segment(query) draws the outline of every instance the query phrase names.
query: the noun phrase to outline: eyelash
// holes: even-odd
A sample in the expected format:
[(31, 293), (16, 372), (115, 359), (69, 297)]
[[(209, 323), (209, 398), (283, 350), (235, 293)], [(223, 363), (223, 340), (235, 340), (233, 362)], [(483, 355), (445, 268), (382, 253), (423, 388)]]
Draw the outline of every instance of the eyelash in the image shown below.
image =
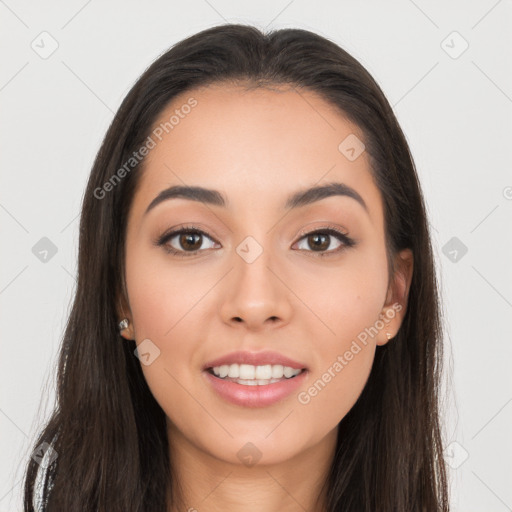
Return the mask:
[[(194, 251), (187, 251), (177, 250), (167, 245), (167, 242), (178, 235), (185, 234), (196, 234), (204, 236), (215, 241), (211, 236), (195, 226), (191, 225), (160, 235), (154, 243), (157, 246), (163, 246), (163, 249), (168, 253), (178, 257), (186, 257), (193, 256), (202, 251), (201, 249)], [(305, 252), (313, 252), (316, 256), (323, 257), (329, 256), (337, 254), (346, 249), (355, 246), (356, 242), (346, 234), (342, 232), (330, 225), (308, 232), (301, 232), (299, 241), (313, 234), (321, 234), (333, 236), (343, 243), (338, 249), (323, 252), (307, 251)]]

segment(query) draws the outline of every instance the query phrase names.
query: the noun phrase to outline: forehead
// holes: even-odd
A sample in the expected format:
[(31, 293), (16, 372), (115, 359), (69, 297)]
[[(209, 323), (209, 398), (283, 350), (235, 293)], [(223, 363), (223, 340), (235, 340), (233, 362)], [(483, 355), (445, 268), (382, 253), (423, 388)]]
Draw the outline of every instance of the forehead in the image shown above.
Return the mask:
[(160, 191), (173, 185), (199, 186), (219, 190), (228, 198), (228, 208), (282, 208), (285, 200), (292, 192), (326, 182), (341, 182), (357, 190), (368, 205), (369, 213), (377, 221), (381, 213), (380, 196), (372, 178), (368, 156), (365, 150), (355, 159), (348, 159), (343, 140), (362, 144), (364, 138), (361, 130), (321, 97), (311, 91), (282, 86), (271, 88), (248, 89), (231, 85), (214, 85), (185, 92), (174, 98), (161, 114), (153, 126), (152, 135), (155, 145), (146, 158), (133, 207), (141, 216), (148, 205)]

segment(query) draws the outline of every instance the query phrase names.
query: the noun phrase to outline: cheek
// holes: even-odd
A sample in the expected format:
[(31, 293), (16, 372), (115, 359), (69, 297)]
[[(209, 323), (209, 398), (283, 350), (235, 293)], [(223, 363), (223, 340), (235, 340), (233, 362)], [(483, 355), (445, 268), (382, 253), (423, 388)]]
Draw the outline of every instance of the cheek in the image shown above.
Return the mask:
[(292, 288), (304, 305), (297, 304), (297, 308), (308, 309), (314, 314), (307, 314), (310, 331), (312, 326), (312, 322), (316, 322), (318, 335), (322, 341), (322, 346), (326, 353), (332, 353), (333, 350), (343, 348), (343, 344), (354, 338), (366, 328), (372, 326), (378, 318), (385, 300), (388, 281), (386, 255), (378, 246), (367, 245), (359, 250), (346, 253), (343, 258), (331, 264), (316, 264), (306, 261), (299, 269), (295, 268), (294, 273), (286, 277)]
[(126, 273), (127, 287), (131, 311), (133, 316), (137, 339), (149, 338), (164, 339), (171, 336), (181, 318), (185, 316), (201, 298), (201, 295), (205, 293), (204, 289), (211, 280), (206, 276), (201, 276), (175, 263), (171, 263), (170, 258), (163, 249), (147, 249), (134, 247), (127, 252), (126, 265)]
[[(299, 296), (307, 298), (307, 305), (316, 315), (306, 315), (311, 318), (304, 325), (304, 332), (316, 332), (315, 339), (316, 352), (315, 369), (304, 389), (298, 394), (297, 399), (304, 421), (314, 421), (318, 418), (327, 425), (334, 426), (347, 414), (359, 397), (368, 379), (375, 355), (377, 330), (375, 326), (381, 312), (387, 289), (387, 269), (385, 255), (376, 248), (349, 257), (333, 272), (332, 268), (317, 271), (314, 278), (301, 282)], [(312, 329), (313, 322), (317, 327)]]
[(191, 399), (183, 389), (191, 389), (191, 384), (199, 371), (197, 354), (201, 344), (201, 335), (197, 327), (201, 325), (209, 325), (203, 311), (206, 303), (202, 298), (213, 285), (215, 281), (211, 275), (185, 270), (178, 265), (170, 264), (164, 251), (160, 255), (153, 250), (145, 251), (134, 247), (127, 255), (126, 264), (126, 275), (128, 296), (135, 327), (135, 335), (138, 345), (145, 340), (152, 340), (156, 356), (149, 365), (141, 364), (142, 370), (153, 395), (169, 416), (170, 411), (182, 410)]
[(324, 353), (320, 366), (311, 376), (304, 388), (296, 395), (300, 414), (304, 421), (317, 422), (326, 427), (334, 428), (352, 408), (363, 390), (370, 373), (375, 353), (375, 344), (347, 338), (350, 341), (340, 341), (335, 345), (330, 345)]

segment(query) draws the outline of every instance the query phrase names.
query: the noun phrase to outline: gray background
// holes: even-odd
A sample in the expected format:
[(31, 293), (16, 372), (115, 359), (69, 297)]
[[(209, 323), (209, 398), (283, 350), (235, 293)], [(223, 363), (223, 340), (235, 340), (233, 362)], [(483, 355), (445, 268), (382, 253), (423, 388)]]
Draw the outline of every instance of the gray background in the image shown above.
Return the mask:
[(81, 1), (48, 1), (43, 3), (0, 0), (1, 47), (0, 98), (2, 105), (0, 215), (1, 236), (0, 295), (1, 318), (0, 421), (0, 512), (20, 510), (21, 478), (35, 435), (54, 403), (54, 365), (75, 285), (79, 207), (88, 174), (101, 140), (119, 104), (142, 71), (169, 46), (194, 32), (228, 21), (254, 24), (262, 28), (298, 27), (313, 30), (337, 42), (363, 63), (383, 88), (410, 143), (428, 204), (444, 302), (446, 338), (445, 423), (446, 459), (451, 467), (452, 511), (512, 511), (512, 455), (511, 322), (512, 294), (510, 217), (512, 206), (511, 144), (512, 126), (512, 94), (510, 50), (512, 46), (512, 1), (434, 2), (404, 0), (380, 2), (279, 0), (252, 2), (221, 0), (194, 0), (189, 2)]

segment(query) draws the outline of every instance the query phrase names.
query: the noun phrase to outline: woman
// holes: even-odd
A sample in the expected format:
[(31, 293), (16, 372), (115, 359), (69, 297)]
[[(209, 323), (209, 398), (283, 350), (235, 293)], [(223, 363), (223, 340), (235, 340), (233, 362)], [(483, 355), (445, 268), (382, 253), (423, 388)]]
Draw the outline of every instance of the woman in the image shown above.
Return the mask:
[(252, 510), (373, 511), (447, 511), (448, 502), (438, 405), (442, 339), (436, 279), (423, 197), (407, 142), (382, 91), (362, 65), (334, 43), (306, 30), (286, 29), (264, 34), (250, 26), (227, 25), (205, 30), (176, 44), (145, 71), (119, 108), (96, 159), (85, 194), (80, 225), (78, 285), (59, 360), (57, 408), (34, 446), (47, 458), (30, 460), (25, 482), (25, 509), (104, 511)]

